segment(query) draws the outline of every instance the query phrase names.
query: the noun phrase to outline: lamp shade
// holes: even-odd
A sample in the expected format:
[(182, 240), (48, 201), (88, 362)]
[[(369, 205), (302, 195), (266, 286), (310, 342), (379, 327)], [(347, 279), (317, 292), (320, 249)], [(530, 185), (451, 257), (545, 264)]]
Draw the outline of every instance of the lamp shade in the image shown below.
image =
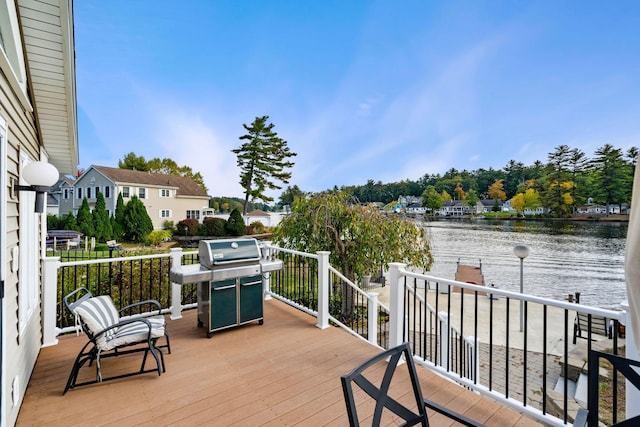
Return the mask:
[(59, 177), (59, 173), (57, 169), (49, 163), (44, 161), (36, 161), (28, 164), (22, 169), (22, 176), (27, 183), (32, 186), (42, 186), (49, 187), (55, 184)]
[(529, 247), (525, 245), (521, 244), (519, 244), (514, 247), (514, 252), (517, 257), (521, 259), (522, 259), (526, 258), (529, 254)]

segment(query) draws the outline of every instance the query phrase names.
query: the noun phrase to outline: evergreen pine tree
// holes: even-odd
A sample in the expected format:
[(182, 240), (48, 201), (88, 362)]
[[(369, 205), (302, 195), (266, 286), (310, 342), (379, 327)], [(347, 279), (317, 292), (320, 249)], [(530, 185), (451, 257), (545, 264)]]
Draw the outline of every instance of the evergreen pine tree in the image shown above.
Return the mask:
[(96, 240), (100, 242), (105, 242), (111, 239), (112, 231), (111, 223), (106, 209), (106, 205), (104, 197), (102, 193), (98, 192), (96, 196), (96, 203), (92, 213), (93, 220)]
[(143, 242), (146, 237), (153, 229), (153, 224), (144, 205), (135, 194), (126, 205), (124, 213), (124, 221), (125, 239), (134, 242)]
[(124, 215), (126, 206), (121, 193), (118, 194), (115, 211), (112, 217), (112, 235), (114, 239), (119, 240), (124, 239), (125, 232), (124, 219)]
[(78, 211), (76, 219), (80, 233), (81, 232), (87, 237), (91, 237), (95, 236), (95, 231), (91, 211), (86, 197), (84, 197), (81, 205)]
[(72, 230), (79, 231), (79, 229), (76, 218), (71, 211), (62, 217), (62, 223), (61, 228), (67, 230)]
[(241, 236), (246, 234), (246, 226), (243, 219), (242, 215), (238, 209), (234, 209), (231, 213), (229, 218), (225, 226), (228, 234), (232, 236)]
[(282, 188), (275, 182), (279, 181), (287, 184), (292, 175), (287, 169), (292, 168), (295, 164), (288, 159), (298, 154), (290, 151), (286, 141), (277, 136), (272, 123), (267, 124), (268, 116), (256, 117), (251, 126), (243, 125), (247, 133), (238, 139), (246, 141), (238, 148), (231, 151), (237, 155), (237, 164), (241, 171), (240, 178), (240, 183), (245, 191), (245, 198), (242, 212), (246, 214), (249, 202), (258, 199), (268, 202), (275, 200), (265, 193), (269, 190), (277, 190)]

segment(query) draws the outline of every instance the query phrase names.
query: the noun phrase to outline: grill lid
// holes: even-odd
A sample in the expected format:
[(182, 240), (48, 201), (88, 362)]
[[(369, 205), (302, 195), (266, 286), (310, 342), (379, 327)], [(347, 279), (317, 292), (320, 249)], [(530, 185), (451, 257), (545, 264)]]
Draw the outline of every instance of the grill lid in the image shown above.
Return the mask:
[(199, 258), (202, 265), (208, 268), (214, 268), (218, 266), (237, 263), (244, 263), (259, 262), (261, 253), (256, 239), (220, 239), (218, 240), (201, 240), (199, 244)]

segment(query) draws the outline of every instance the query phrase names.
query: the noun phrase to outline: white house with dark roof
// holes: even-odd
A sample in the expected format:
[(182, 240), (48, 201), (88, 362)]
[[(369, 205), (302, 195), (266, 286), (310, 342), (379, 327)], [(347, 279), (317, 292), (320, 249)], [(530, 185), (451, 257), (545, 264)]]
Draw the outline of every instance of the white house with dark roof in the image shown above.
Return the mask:
[(69, 192), (65, 192), (63, 187), (60, 202), (60, 215), (64, 215), (70, 211), (76, 214), (86, 196), (91, 210), (95, 206), (97, 194), (101, 192), (105, 198), (106, 208), (109, 215), (115, 212), (118, 194), (122, 194), (125, 204), (135, 195), (144, 204), (151, 219), (155, 229), (162, 229), (166, 220), (176, 223), (184, 219), (191, 218), (201, 221), (204, 217), (213, 215), (213, 209), (208, 207), (210, 196), (196, 183), (191, 178), (101, 166), (92, 165), (74, 182)]

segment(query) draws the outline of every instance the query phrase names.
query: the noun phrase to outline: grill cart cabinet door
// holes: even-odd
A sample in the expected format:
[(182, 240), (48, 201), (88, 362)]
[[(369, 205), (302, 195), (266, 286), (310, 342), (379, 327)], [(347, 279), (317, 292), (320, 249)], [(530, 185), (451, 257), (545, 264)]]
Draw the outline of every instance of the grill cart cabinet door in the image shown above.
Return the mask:
[(261, 275), (239, 278), (240, 284), (240, 317), (239, 322), (243, 323), (261, 319), (263, 318), (263, 293), (262, 276)]
[(262, 274), (240, 277), (223, 280), (201, 283), (198, 288), (198, 326), (205, 326), (209, 339), (214, 331), (232, 327), (246, 323), (257, 321), (263, 325), (263, 291)]
[(210, 321), (210, 330), (218, 329), (237, 324), (237, 288), (236, 279), (231, 279), (215, 282), (211, 282)]

